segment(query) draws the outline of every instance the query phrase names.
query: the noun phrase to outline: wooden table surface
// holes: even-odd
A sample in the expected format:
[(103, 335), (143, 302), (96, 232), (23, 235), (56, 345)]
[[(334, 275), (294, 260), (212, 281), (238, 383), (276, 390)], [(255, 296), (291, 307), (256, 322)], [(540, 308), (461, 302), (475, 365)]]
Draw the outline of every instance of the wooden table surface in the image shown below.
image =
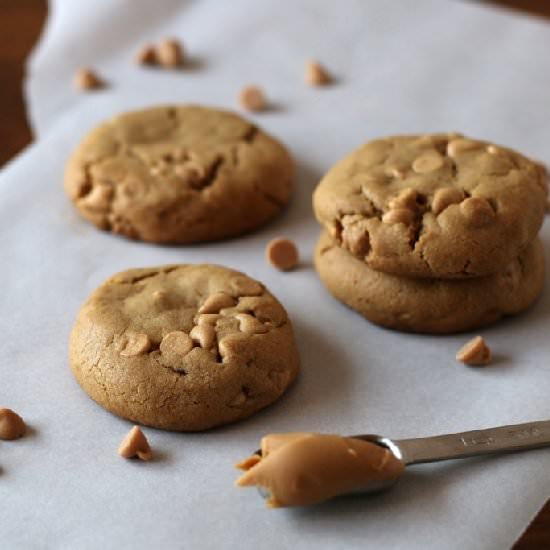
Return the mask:
[[(33, 140), (33, 136), (28, 125), (22, 93), (22, 81), (24, 74), (24, 61), (39, 36), (47, 14), (46, 0), (0, 0), (0, 168)], [(513, 548), (517, 550), (525, 550), (529, 549), (546, 550), (550, 549), (550, 500)], [(535, 16), (550, 19), (550, 2), (543, 0), (495, 0), (491, 2), (503, 9), (515, 10), (520, 18), (527, 13)]]

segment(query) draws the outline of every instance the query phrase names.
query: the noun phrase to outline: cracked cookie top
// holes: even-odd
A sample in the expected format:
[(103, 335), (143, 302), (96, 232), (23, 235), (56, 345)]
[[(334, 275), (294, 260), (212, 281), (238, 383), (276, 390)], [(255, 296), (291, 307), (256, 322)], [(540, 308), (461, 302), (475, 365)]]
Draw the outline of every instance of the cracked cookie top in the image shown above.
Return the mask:
[(98, 227), (130, 238), (159, 243), (184, 243), (214, 240), (233, 236), (255, 229), (276, 215), (289, 201), (293, 185), (293, 164), (290, 156), (282, 144), (239, 116), (230, 112), (197, 106), (164, 106), (122, 114), (107, 121), (91, 132), (77, 148), (68, 162), (65, 175), (65, 190), (81, 214)]
[(239, 272), (215, 265), (170, 265), (151, 269), (134, 269), (117, 274), (101, 285), (82, 307), (71, 336), (70, 347), (71, 366), (78, 381), (91, 397), (111, 412), (145, 425), (174, 430), (201, 430), (243, 418), (275, 401), (295, 378), (299, 361), (290, 322), (283, 307), (263, 285)]
[(314, 193), (314, 208), (317, 217), (337, 243), (376, 270), (407, 276), (446, 278), (460, 278), (488, 275), (501, 271), (533, 241), (543, 221), (547, 194), (547, 173), (543, 166), (509, 149), (486, 142), (470, 139), (457, 133), (414, 136), (395, 136), (369, 142), (336, 164), (324, 177)]

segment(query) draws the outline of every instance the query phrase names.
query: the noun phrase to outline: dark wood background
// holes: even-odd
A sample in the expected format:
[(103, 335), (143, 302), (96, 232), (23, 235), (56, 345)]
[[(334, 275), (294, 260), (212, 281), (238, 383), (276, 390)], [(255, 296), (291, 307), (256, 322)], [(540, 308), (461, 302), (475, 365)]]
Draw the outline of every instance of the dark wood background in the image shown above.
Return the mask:
[[(25, 107), (22, 95), (22, 81), (24, 74), (24, 61), (39, 36), (47, 14), (46, 0), (0, 0), (0, 168), (32, 141), (33, 137), (27, 122)], [(550, 549), (550, 502), (548, 502), (515, 546), (515, 550), (525, 550), (529, 549), (544, 550)], [(515, 10), (520, 18), (527, 13), (535, 16), (550, 19), (550, 2), (546, 0), (495, 0), (493, 3), (501, 9)], [(547, 91), (550, 105), (550, 90)]]

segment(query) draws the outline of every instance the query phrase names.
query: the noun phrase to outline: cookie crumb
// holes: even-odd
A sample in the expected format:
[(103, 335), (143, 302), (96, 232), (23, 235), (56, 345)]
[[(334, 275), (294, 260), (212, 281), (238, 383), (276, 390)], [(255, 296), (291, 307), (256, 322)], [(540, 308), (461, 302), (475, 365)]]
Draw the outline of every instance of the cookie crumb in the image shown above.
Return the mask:
[(126, 436), (120, 445), (118, 451), (119, 455), (125, 458), (137, 458), (144, 461), (149, 461), (152, 457), (152, 452), (148, 441), (139, 426), (134, 426)]
[(252, 85), (250, 85), (243, 88), (239, 93), (238, 100), (242, 108), (248, 111), (257, 112), (266, 110), (267, 106), (267, 102), (265, 94), (262, 88)]
[(181, 43), (175, 39), (165, 39), (158, 44), (155, 49), (155, 54), (159, 64), (166, 68), (175, 68), (183, 65), (184, 61), (184, 49)]
[(158, 61), (157, 52), (155, 46), (151, 44), (146, 44), (138, 51), (135, 57), (135, 63), (142, 65), (157, 65)]
[(464, 345), (456, 354), (456, 359), (459, 361), (471, 366), (483, 366), (489, 364), (491, 360), (491, 351), (482, 336), (477, 336)]
[(317, 61), (313, 60), (309, 60), (306, 64), (304, 79), (306, 84), (315, 87), (328, 85), (333, 82), (333, 78), (329, 72)]
[(266, 258), (274, 267), (282, 271), (288, 271), (293, 269), (298, 265), (299, 255), (297, 248), (294, 242), (288, 239), (282, 238), (275, 238), (269, 242), (266, 248)]
[(74, 84), (77, 89), (82, 90), (93, 90), (103, 88), (107, 85), (105, 82), (93, 69), (89, 68), (81, 68), (75, 75), (74, 80)]
[(12, 410), (7, 408), (0, 408), (0, 440), (13, 440), (21, 438), (26, 433), (26, 425), (22, 418)]

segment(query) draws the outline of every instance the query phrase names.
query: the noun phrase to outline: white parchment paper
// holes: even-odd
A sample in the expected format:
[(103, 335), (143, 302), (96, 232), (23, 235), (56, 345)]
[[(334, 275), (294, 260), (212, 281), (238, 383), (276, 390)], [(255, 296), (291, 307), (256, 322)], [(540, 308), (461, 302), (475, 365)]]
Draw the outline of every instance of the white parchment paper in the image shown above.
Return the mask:
[[(237, 473), (231, 465), (256, 447), (263, 433), (287, 430), (313, 430), (343, 433), (377, 432), (397, 439), (550, 418), (550, 364), (550, 297), (548, 293), (526, 314), (482, 331), (496, 354), (496, 363), (487, 369), (469, 369), (454, 362), (455, 351), (470, 335), (443, 337), (416, 336), (387, 331), (368, 323), (327, 295), (310, 265), (318, 228), (311, 213), (310, 194), (320, 175), (342, 155), (369, 138), (390, 133), (456, 130), (509, 145), (548, 163), (548, 109), (550, 29), (547, 24), (466, 3), (433, 1), (260, 2), (248, 0), (190, 2), (100, 1), (86, 2), (56, 1), (44, 42), (33, 56), (28, 90), (33, 121), (42, 139), (0, 173), (1, 316), (0, 405), (18, 410), (33, 428), (29, 436), (17, 442), (0, 442), (0, 547), (5, 548), (205, 548), (303, 549), (370, 548), (502, 549), (511, 545), (550, 494), (550, 450), (413, 468), (392, 492), (372, 498), (349, 498), (305, 510), (266, 511), (256, 492), (231, 487)], [(283, 301), (293, 319), (302, 359), (302, 374), (296, 386), (275, 406), (245, 422), (202, 434), (178, 434), (146, 430), (159, 459), (147, 465), (120, 460), (115, 451), (130, 425), (99, 408), (78, 387), (67, 365), (67, 338), (80, 304), (101, 281), (119, 269), (170, 262), (214, 262), (238, 268), (261, 280)], [(128, 241), (100, 232), (80, 219), (62, 192), (63, 165), (72, 148), (91, 127), (117, 111), (163, 101), (192, 101), (231, 107), (240, 85), (250, 82), (262, 83), (279, 109), (253, 118), (289, 145), (299, 164), (298, 190), (291, 206), (280, 219), (255, 234), (232, 241), (192, 247), (158, 247)], [(142, 42), (167, 35), (182, 36), (196, 62), (194, 71), (166, 72), (138, 69), (129, 60)], [(305, 263), (299, 271), (281, 275), (264, 263), (263, 248), (269, 239), (282, 234), (297, 241)], [(108, 91), (83, 95), (68, 88), (73, 70), (82, 64), (96, 65), (113, 84)], [(317, 56), (338, 74), (338, 86), (311, 91), (301, 84), (303, 60)], [(547, 257), (550, 252), (550, 225), (542, 231)]]

